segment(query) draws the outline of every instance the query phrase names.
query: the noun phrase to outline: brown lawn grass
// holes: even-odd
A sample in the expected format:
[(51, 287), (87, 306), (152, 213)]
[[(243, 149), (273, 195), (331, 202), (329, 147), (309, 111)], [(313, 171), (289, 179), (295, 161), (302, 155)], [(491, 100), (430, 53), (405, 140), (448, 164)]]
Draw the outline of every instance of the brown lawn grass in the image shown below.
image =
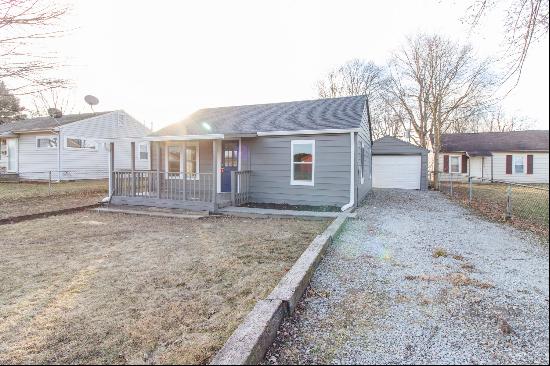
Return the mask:
[(168, 219), (107, 213), (82, 212), (3, 226), (0, 241), (0, 363), (101, 363), (205, 363), (211, 358), (258, 300), (265, 297), (301, 254), (310, 241), (327, 226), (327, 222), (284, 219), (251, 219), (216, 217), (199, 220)]
[(81, 181), (52, 183), (50, 189), (47, 183), (35, 182), (9, 183), (0, 183), (0, 219), (52, 211), (92, 204), (96, 203), (107, 195), (108, 188), (108, 184), (106, 180), (83, 180)]
[[(548, 189), (548, 185), (536, 185), (530, 186), (512, 185), (512, 218), (510, 223), (518, 228), (532, 231), (544, 237), (548, 237), (549, 223), (549, 200), (548, 191), (540, 188), (544, 188)], [(507, 196), (507, 192), (508, 184), (492, 183), (490, 184), (473, 184), (472, 195), (472, 202), (471, 207), (488, 217), (498, 220), (503, 220), (506, 212)], [(453, 183), (453, 198), (461, 201), (468, 205), (469, 186), (465, 183)], [(449, 195), (449, 187), (447, 183), (443, 191)]]

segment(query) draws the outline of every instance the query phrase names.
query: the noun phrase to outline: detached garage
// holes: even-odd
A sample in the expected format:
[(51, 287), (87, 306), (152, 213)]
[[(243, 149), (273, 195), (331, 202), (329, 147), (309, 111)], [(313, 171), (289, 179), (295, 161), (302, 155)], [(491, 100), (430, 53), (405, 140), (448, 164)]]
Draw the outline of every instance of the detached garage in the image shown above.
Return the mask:
[(390, 136), (386, 136), (374, 142), (372, 149), (373, 174), (372, 183), (374, 188), (391, 188), (423, 190), (427, 190), (428, 150), (419, 147)]

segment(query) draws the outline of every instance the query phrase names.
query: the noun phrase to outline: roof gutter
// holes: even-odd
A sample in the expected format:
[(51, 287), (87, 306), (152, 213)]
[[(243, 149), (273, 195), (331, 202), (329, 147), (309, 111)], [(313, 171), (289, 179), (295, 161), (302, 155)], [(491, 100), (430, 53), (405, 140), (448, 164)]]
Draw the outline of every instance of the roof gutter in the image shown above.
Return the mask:
[(345, 211), (354, 206), (355, 202), (355, 180), (354, 182), (355, 176), (355, 163), (354, 159), (355, 155), (355, 132), (350, 132), (351, 145), (350, 160), (350, 198), (349, 203), (341, 207), (341, 211)]
[(280, 135), (278, 136), (291, 135), (306, 135), (329, 134), (341, 134), (358, 132), (360, 128), (354, 128), (352, 129), (330, 129), (308, 130), (293, 130), (287, 131), (289, 130), (274, 131), (258, 132), (257, 135), (260, 136), (275, 136)]

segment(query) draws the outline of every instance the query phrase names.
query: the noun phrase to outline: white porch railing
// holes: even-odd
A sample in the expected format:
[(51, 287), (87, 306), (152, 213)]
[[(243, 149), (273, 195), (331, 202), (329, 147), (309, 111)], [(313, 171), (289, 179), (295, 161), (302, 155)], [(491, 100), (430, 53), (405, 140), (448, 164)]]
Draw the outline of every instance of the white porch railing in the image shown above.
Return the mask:
[(243, 171), (235, 171), (231, 172), (231, 197), (232, 205), (237, 206), (244, 204), (249, 202), (250, 196), (250, 184), (251, 170), (245, 170)]
[(180, 201), (190, 201), (213, 202), (214, 182), (212, 173), (203, 173), (191, 174), (151, 171), (115, 171), (113, 174), (113, 196), (165, 199)]

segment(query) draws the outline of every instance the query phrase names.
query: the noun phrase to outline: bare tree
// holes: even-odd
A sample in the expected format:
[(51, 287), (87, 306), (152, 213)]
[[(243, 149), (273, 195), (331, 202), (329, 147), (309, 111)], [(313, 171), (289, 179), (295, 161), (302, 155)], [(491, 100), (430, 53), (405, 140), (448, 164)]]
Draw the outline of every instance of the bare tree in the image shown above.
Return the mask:
[(504, 28), (506, 51), (506, 57), (509, 61), (507, 76), (504, 80), (515, 77), (515, 86), (519, 81), (522, 70), (530, 48), (533, 42), (548, 34), (549, 26), (549, 0), (502, 0), (498, 1), (492, 0), (473, 0), (473, 3), (468, 7), (468, 11), (466, 17), (466, 21), (474, 28), (478, 25), (485, 16), (499, 6), (504, 6), (506, 9), (506, 15), (504, 23)]
[(390, 63), (390, 80), (387, 86), (387, 92), (396, 103), (390, 104), (396, 115), (400, 116), (403, 124), (410, 123), (415, 133), (414, 140), (419, 146), (427, 147), (429, 143), (429, 136), (433, 134), (434, 169), (437, 178), (439, 152), (441, 134), (449, 131), (454, 124), (477, 115), (492, 102), (492, 97), (497, 80), (489, 71), (490, 60), (477, 60), (470, 45), (461, 45), (437, 35), (419, 35), (408, 40), (405, 46), (394, 55)]
[(32, 94), (33, 100), (34, 110), (30, 113), (34, 116), (41, 116), (48, 115), (48, 109), (54, 108), (62, 112), (63, 115), (68, 114), (72, 112), (74, 108), (74, 104), (70, 97), (62, 92), (67, 89), (61, 88), (53, 88), (37, 92)]
[(393, 111), (389, 107), (386, 102), (386, 98), (381, 94), (383, 90), (383, 85), (386, 81), (385, 73), (383, 68), (371, 62), (363, 61), (358, 59), (354, 59), (341, 66), (328, 72), (324, 79), (320, 80), (317, 84), (318, 94), (320, 98), (328, 98), (348, 96), (365, 95), (368, 97), (371, 116), (372, 130), (373, 138), (376, 139), (388, 135), (398, 137), (402, 132), (402, 128)]
[(51, 74), (59, 68), (60, 64), (54, 54), (37, 52), (37, 45), (43, 43), (45, 40), (62, 36), (64, 32), (59, 29), (59, 21), (66, 14), (67, 9), (47, 0), (0, 0), (0, 59), (0, 79), (9, 80), (18, 86), (10, 89), (12, 93), (21, 95), (65, 85), (66, 81), (59, 78), (51, 77)]

